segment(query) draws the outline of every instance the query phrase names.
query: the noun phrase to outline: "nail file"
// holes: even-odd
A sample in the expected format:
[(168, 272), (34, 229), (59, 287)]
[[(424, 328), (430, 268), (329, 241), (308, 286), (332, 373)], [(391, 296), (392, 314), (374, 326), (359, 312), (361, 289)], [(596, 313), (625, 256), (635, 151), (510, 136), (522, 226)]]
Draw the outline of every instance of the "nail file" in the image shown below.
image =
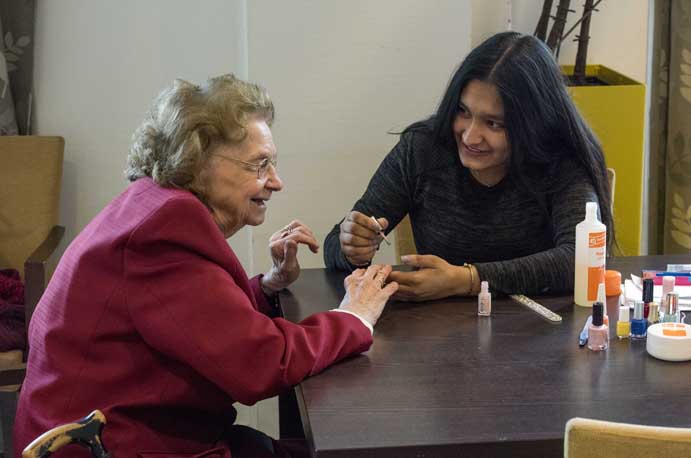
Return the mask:
[(551, 322), (558, 323), (562, 322), (562, 317), (542, 305), (538, 303), (526, 296), (522, 295), (510, 295), (511, 298), (542, 316)]

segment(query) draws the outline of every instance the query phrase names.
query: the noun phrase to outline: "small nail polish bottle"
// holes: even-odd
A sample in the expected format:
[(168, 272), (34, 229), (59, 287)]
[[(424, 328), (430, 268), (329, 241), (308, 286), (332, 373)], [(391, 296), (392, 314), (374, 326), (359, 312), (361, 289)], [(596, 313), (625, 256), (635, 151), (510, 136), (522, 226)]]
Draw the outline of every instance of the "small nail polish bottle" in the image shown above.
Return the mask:
[(675, 277), (671, 276), (663, 276), (662, 297), (661, 295), (660, 311), (661, 317), (665, 314), (667, 309), (666, 304), (666, 298), (668, 293), (674, 292), (675, 284)]
[(659, 305), (655, 302), (651, 302), (649, 305), (648, 323), (648, 327), (659, 322), (660, 320)]
[(483, 316), (490, 316), (491, 312), (491, 294), (488, 289), (488, 281), (481, 281), (481, 290), (478, 296), (478, 315)]
[(644, 313), (643, 317), (647, 319), (649, 315), (649, 305), (653, 302), (653, 298), (654, 284), (653, 279), (649, 278), (643, 279), (642, 297), (644, 304)]
[(661, 322), (672, 322), (681, 323), (681, 316), (678, 301), (679, 294), (671, 292), (666, 295), (665, 299), (666, 309), (661, 315)]
[(631, 337), (634, 339), (646, 339), (647, 321), (644, 316), (644, 303), (640, 300), (636, 300), (634, 303), (634, 308), (633, 317), (631, 320)]
[(631, 331), (631, 324), (629, 320), (630, 315), (630, 311), (628, 306), (624, 305), (619, 307), (619, 319), (617, 322), (617, 337), (620, 339), (625, 339), (630, 337)]
[(604, 312), (604, 305), (600, 302), (593, 303), (592, 322), (588, 330), (588, 343), (587, 345), (590, 350), (597, 351), (607, 350), (609, 341), (609, 334), (608, 327), (603, 324)]

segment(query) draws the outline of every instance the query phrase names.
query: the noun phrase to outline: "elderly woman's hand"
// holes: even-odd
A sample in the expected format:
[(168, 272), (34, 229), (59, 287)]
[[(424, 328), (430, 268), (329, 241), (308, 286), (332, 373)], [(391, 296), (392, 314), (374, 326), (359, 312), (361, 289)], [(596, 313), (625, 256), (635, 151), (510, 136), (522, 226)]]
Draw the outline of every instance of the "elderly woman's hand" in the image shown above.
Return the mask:
[(266, 294), (272, 295), (288, 286), (298, 278), (300, 272), (300, 268), (297, 257), (298, 244), (304, 244), (308, 246), (313, 253), (317, 253), (319, 248), (319, 244), (310, 228), (297, 220), (293, 220), (292, 222), (271, 236), (269, 246), (273, 264), (272, 268), (262, 278), (261, 282), (262, 288)]
[(390, 265), (373, 265), (365, 269), (357, 269), (349, 276), (344, 281), (346, 293), (341, 303), (339, 308), (345, 310), (355, 313), (373, 325), (375, 325), (383, 310), (387, 301), (398, 289), (398, 285), (395, 281), (384, 286), (387, 278), (393, 269)]
[(341, 249), (348, 261), (355, 266), (363, 265), (371, 261), (379, 247), (383, 237), (379, 234), (380, 227), (384, 231), (389, 225), (387, 218), (378, 218), (377, 223), (369, 216), (357, 211), (351, 211), (341, 223), (339, 238)]

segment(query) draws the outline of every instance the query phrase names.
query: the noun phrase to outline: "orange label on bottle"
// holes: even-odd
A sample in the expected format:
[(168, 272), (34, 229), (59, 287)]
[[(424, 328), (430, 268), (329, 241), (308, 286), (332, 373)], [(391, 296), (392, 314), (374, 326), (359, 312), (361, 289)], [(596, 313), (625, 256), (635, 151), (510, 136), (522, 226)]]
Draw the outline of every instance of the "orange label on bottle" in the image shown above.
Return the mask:
[(588, 275), (587, 284), (588, 290), (587, 297), (588, 301), (593, 301), (597, 300), (598, 286), (602, 283), (604, 283), (604, 267), (600, 266), (601, 267), (588, 267)]
[(589, 238), (588, 242), (589, 244), (589, 248), (600, 248), (605, 246), (606, 236), (606, 232), (593, 232), (588, 234)]
[(687, 335), (686, 328), (683, 324), (669, 323), (671, 324), (663, 324), (663, 335), (668, 336), (675, 336), (684, 337)]

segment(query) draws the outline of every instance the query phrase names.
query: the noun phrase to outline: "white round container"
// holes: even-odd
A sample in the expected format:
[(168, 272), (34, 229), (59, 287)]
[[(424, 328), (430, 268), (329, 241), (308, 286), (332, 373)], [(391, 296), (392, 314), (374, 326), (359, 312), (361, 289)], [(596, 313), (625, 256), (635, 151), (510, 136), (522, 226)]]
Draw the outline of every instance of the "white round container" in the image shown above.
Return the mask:
[(687, 361), (691, 360), (691, 325), (680, 323), (658, 323), (648, 327), (647, 334), (646, 350), (652, 356), (659, 359), (669, 361)]

